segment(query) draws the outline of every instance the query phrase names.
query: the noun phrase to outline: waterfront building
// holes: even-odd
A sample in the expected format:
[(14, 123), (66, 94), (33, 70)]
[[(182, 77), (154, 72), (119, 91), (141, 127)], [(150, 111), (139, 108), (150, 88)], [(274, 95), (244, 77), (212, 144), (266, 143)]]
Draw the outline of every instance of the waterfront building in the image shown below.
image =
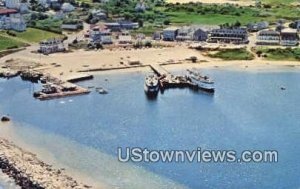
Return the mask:
[(204, 26), (187, 26), (181, 27), (178, 31), (178, 33), (176, 37), (176, 40), (181, 41), (189, 40), (190, 41), (205, 41), (208, 39), (208, 35), (211, 30), (213, 29), (217, 29), (220, 27), (218, 26), (208, 26), (202, 25)]
[(63, 41), (59, 39), (50, 39), (48, 40), (47, 40), (40, 42), (40, 44), (38, 52), (45, 54), (49, 54), (58, 52), (62, 52), (66, 50), (64, 46)]
[(259, 32), (258, 31), (256, 44), (259, 45), (280, 45), (280, 33), (276, 31), (272, 30), (263, 30)]
[(280, 33), (281, 37), (281, 45), (286, 46), (295, 46), (299, 44), (299, 37), (297, 31), (297, 29), (286, 28), (280, 31), (282, 32)]
[(215, 29), (211, 31), (208, 41), (209, 42), (218, 43), (216, 42), (226, 43), (241, 44), (245, 44), (249, 43), (247, 30), (243, 28), (223, 28), (221, 29)]
[(179, 28), (175, 27), (170, 27), (163, 30), (163, 40), (166, 41), (172, 41), (176, 40), (176, 36), (177, 38)]
[(102, 44), (111, 44), (113, 43), (112, 36), (110, 30), (102, 30), (101, 33), (100, 39)]
[(118, 37), (119, 44), (132, 44), (132, 37), (128, 31), (125, 31), (121, 32), (121, 33)]
[(89, 36), (91, 40), (92, 43), (111, 44), (113, 43), (113, 42), (111, 33), (109, 29), (100, 29), (99, 27), (95, 27), (93, 28), (89, 31)]
[(26, 29), (26, 23), (23, 17), (19, 12), (14, 9), (0, 9), (0, 29), (10, 30), (21, 31), (25, 31)]
[(197, 29), (191, 26), (184, 26), (180, 28), (179, 27), (178, 32), (176, 38), (177, 41), (184, 41), (189, 40), (187, 41), (192, 41), (194, 37), (194, 34)]

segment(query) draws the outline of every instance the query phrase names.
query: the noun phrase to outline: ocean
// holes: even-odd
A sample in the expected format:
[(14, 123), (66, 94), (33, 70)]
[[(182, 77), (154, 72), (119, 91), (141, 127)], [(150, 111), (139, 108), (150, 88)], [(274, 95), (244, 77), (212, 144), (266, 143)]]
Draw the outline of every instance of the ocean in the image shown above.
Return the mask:
[[(207, 69), (201, 70), (216, 80), (216, 94), (210, 95), (185, 89), (170, 89), (161, 94), (154, 100), (147, 99), (143, 90), (144, 77), (147, 72), (115, 73), (106, 73), (96, 74), (93, 80), (77, 83), (82, 86), (105, 87), (110, 93), (106, 95), (101, 95), (94, 91), (88, 95), (45, 101), (35, 100), (32, 96), (33, 91), (41, 86), (25, 82), (18, 78), (7, 80), (0, 79), (0, 114), (10, 114), (15, 124), (10, 127), (3, 127), (0, 136), (4, 135), (40, 151), (43, 156), (61, 166), (78, 173), (78, 177), (85, 177), (93, 182), (99, 182), (106, 186), (113, 188), (171, 188), (210, 189), (219, 188), (226, 189), (239, 188), (272, 189), (293, 188), (298, 189), (300, 185), (300, 163), (299, 159), (300, 129), (300, 83), (300, 72), (294, 68), (285, 68), (281, 70), (265, 71), (245, 71), (214, 69)], [(214, 150), (235, 150), (239, 152), (246, 150), (277, 150), (279, 154), (279, 163), (273, 163), (161, 163), (119, 163), (117, 157), (117, 147), (137, 147), (158, 150), (193, 150), (198, 147)], [(280, 90), (284, 86), (287, 90)]]

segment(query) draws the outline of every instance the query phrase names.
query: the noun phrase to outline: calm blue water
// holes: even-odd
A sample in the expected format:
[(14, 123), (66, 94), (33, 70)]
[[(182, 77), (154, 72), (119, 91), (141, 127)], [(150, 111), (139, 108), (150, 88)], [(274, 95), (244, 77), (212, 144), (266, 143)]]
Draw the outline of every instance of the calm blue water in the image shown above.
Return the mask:
[[(207, 149), (233, 149), (239, 151), (250, 149), (255, 150), (274, 149), (279, 152), (279, 163), (267, 164), (239, 164), (221, 163), (217, 164), (185, 163), (150, 163), (136, 164), (147, 170), (193, 189), (205, 188), (209, 189), (220, 188), (224, 189), (245, 188), (265, 189), (269, 188), (280, 189), (284, 188), (295, 189), (300, 188), (300, 153), (299, 149), (300, 139), (300, 76), (299, 72), (276, 72), (260, 73), (217, 70), (206, 70), (216, 81), (216, 94), (212, 96), (183, 89), (169, 90), (152, 102), (146, 99), (143, 90), (143, 83), (144, 73), (123, 73), (119, 75), (99, 75), (93, 81), (80, 82), (81, 86), (105, 86), (109, 91), (109, 95), (100, 95), (94, 92), (89, 95), (46, 101), (35, 100), (32, 96), (33, 85), (18, 79), (0, 80), (0, 112), (10, 114), (16, 122), (23, 123), (18, 127), (25, 127), (29, 125), (46, 133), (52, 133), (75, 141), (79, 143), (116, 157), (117, 147), (140, 147), (152, 149), (193, 149), (200, 147)], [(285, 86), (287, 90), (281, 91), (280, 86)]]

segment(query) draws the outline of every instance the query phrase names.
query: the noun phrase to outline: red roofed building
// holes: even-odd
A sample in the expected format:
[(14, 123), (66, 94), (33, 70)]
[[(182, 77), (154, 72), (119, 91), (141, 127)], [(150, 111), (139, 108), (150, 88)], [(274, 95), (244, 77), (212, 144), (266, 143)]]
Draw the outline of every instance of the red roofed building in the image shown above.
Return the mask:
[(0, 9), (0, 15), (2, 16), (3, 15), (7, 15), (14, 14), (18, 13), (18, 11), (14, 9)]

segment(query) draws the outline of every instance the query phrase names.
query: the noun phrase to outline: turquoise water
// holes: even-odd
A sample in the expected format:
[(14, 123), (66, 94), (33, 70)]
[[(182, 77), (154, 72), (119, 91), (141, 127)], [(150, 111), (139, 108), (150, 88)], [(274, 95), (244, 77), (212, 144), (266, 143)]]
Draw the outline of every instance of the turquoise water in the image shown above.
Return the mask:
[[(205, 163), (152, 163), (130, 164), (120, 172), (119, 166), (128, 165), (118, 164), (104, 177), (99, 176), (100, 180), (116, 187), (131, 188), (137, 180), (143, 178), (142, 174), (132, 174), (129, 180), (125, 175), (124, 170), (130, 167), (139, 167), (145, 175), (145, 181), (159, 177), (166, 179), (168, 184), (173, 182), (183, 187), (196, 189), (203, 188), (265, 188), (300, 188), (300, 164), (299, 158), (300, 130), (300, 76), (299, 72), (290, 71), (278, 72), (243, 72), (223, 70), (204, 70), (216, 80), (216, 94), (213, 96), (182, 89), (167, 90), (155, 100), (147, 100), (143, 91), (143, 83), (144, 73), (122, 73), (118, 75), (108, 74), (96, 76), (94, 80), (78, 83), (83, 86), (105, 86), (109, 91), (109, 95), (100, 95), (94, 92), (89, 95), (46, 101), (39, 101), (32, 98), (32, 92), (36, 86), (18, 79), (0, 80), (0, 112), (11, 115), (17, 124), (14, 129), (29, 142), (39, 135), (54, 135), (46, 138), (59, 146), (61, 140), (70, 140), (90, 149), (95, 153), (99, 152), (103, 155), (109, 156), (109, 163), (108, 167), (117, 162), (117, 147), (139, 147), (153, 149), (193, 149), (200, 147), (207, 149), (233, 149), (239, 151), (250, 149), (255, 150), (274, 149), (279, 152), (279, 163), (267, 164)], [(73, 163), (82, 161), (84, 155), (88, 156), (88, 151), (66, 154), (66, 159), (76, 159)], [(100, 165), (102, 170), (106, 165), (97, 158), (94, 163)], [(85, 169), (87, 173), (94, 168), (87, 163)], [(285, 86), (287, 90), (280, 90), (280, 86)], [(45, 145), (45, 149), (53, 149), (49, 145)], [(54, 155), (59, 156), (59, 152), (55, 150)], [(172, 187), (176, 185), (167, 185)]]

